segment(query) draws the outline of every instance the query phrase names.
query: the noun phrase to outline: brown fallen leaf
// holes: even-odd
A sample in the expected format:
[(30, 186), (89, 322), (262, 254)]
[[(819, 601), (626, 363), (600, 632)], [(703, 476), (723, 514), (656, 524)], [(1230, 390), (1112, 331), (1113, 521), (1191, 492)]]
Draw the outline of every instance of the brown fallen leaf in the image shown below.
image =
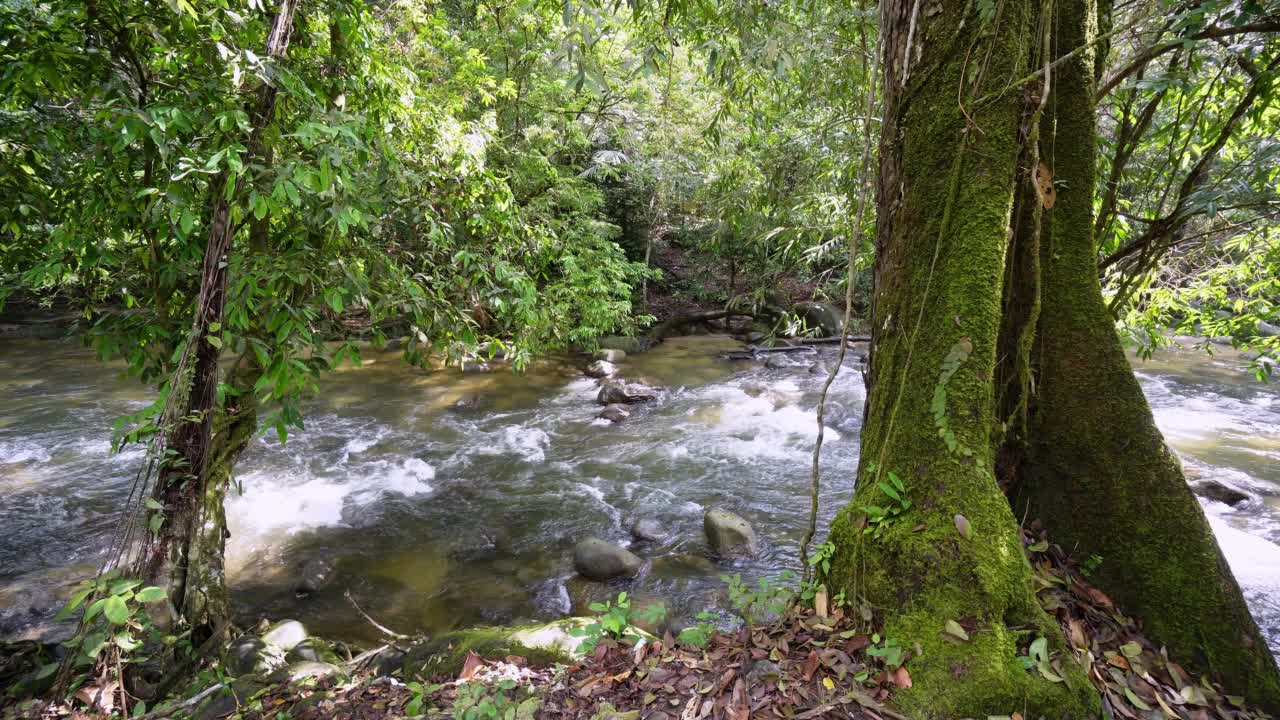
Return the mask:
[(891, 679), (896, 686), (901, 689), (910, 689), (912, 686), (912, 680), (909, 672), (905, 666), (900, 666), (891, 674)]
[(465, 659), (460, 673), (458, 679), (462, 681), (467, 681), (471, 680), (485, 663), (485, 661), (473, 652), (469, 650)]
[(802, 667), (802, 676), (805, 682), (811, 681), (814, 674), (818, 668), (820, 660), (816, 650), (811, 650)]
[(748, 697), (744, 680), (740, 677), (735, 683), (730, 701), (726, 709), (726, 718), (729, 720), (749, 720), (750, 716), (750, 703)]

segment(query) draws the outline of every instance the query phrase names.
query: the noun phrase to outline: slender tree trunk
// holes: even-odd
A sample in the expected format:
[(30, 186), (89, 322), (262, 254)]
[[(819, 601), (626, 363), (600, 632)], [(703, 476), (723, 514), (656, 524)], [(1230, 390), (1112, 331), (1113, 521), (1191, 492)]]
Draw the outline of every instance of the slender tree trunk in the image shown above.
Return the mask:
[[(1065, 646), (1058, 624), (1041, 609), (1013, 514), (995, 479), (995, 370), (1002, 317), (1003, 288), (1024, 103), (1021, 91), (1001, 92), (1010, 79), (1025, 76), (1039, 9), (1033, 0), (1002, 3), (996, 18), (983, 22), (972, 4), (961, 0), (923, 3), (912, 0), (888, 0), (882, 4), (885, 104), (878, 195), (878, 230), (871, 369), (858, 484), (852, 503), (839, 513), (830, 532), (836, 551), (828, 583), (883, 617), (884, 634), (906, 648), (913, 685), (894, 699), (913, 718), (985, 717), (1019, 712), (1028, 717), (1081, 718), (1099, 715), (1099, 698), (1072, 657), (1060, 663), (1065, 682), (1053, 683), (1016, 665), (1015, 658), (1039, 635), (1059, 654)], [(895, 504), (879, 486), (892, 473), (904, 483), (910, 508), (877, 530), (863, 507)], [(956, 643), (944, 633), (948, 619), (970, 626), (970, 642)]]
[[(1044, 211), (1040, 261), (1043, 299), (1035, 348), (1038, 365), (1038, 392), (1032, 402), (1031, 438), (1010, 498), (1016, 511), (1041, 519), (1055, 541), (1081, 558), (1096, 554), (1103, 559), (1095, 580), (1126, 612), (1140, 619), (1146, 632), (1167, 646), (1172, 658), (1199, 671), (1212, 673), (1229, 689), (1273, 711), (1280, 710), (1280, 680), (1276, 664), (1217, 545), (1201, 509), (1186, 484), (1179, 461), (1167, 447), (1119, 341), (1102, 295), (1097, 273), (1093, 212), (1096, 75), (1092, 51), (1085, 51), (1057, 67), (1040, 141), (1045, 164), (1051, 166), (1058, 186), (1055, 207)], [(1069, 22), (1070, 18), (1089, 18), (1092, 0), (1057, 0), (1060, 22), (1055, 35), (1059, 56), (1091, 41), (1088, 22)]]
[[(233, 462), (248, 441), (256, 421), (256, 409), (252, 403), (252, 385), (256, 379), (237, 366), (230, 379), (244, 391), (222, 404), (218, 390), (221, 334), (233, 237), (231, 213), (237, 179), (220, 174), (211, 183), (211, 206), (206, 247), (194, 320), (188, 341), (193, 343), (190, 377), (179, 377), (171, 384), (181, 406), (178, 425), (170, 431), (167, 446), (169, 452), (152, 495), (163, 507), (164, 524), (144, 549), (141, 574), (151, 582), (166, 583), (178, 620), (192, 629), (197, 642), (226, 616), (228, 605), (222, 565), (225, 534), (225, 517), (222, 505)], [(265, 82), (250, 105), (251, 130), (246, 145), (246, 166), (261, 160), (264, 134), (273, 116), (277, 88)], [(298, 0), (281, 0), (266, 43), (267, 56), (276, 62), (283, 58), (287, 50)]]

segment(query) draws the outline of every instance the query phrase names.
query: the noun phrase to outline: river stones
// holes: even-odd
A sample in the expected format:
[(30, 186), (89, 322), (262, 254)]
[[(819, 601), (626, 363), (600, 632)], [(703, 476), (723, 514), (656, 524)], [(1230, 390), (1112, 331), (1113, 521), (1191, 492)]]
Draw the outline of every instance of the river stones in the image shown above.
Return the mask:
[(262, 636), (262, 641), (268, 645), (278, 648), (286, 654), (309, 637), (309, 632), (303, 624), (295, 620), (283, 620), (271, 626)]
[(573, 556), (575, 569), (583, 576), (595, 580), (606, 580), (621, 577), (633, 577), (638, 574), (643, 564), (639, 557), (619, 546), (597, 538), (588, 538), (575, 545)]
[(722, 556), (743, 555), (741, 554), (754, 555), (757, 551), (757, 542), (755, 533), (751, 525), (741, 517), (724, 509), (714, 508), (706, 511), (704, 515), (704, 532), (711, 547)]
[(284, 665), (284, 652), (267, 644), (258, 636), (246, 635), (233, 642), (228, 648), (223, 665), (229, 674), (235, 677), (258, 674), (266, 674)]
[(1235, 507), (1249, 501), (1250, 495), (1215, 480), (1202, 480), (1192, 485), (1193, 492), (1199, 496)]
[(306, 597), (318, 592), (330, 584), (334, 575), (334, 568), (328, 561), (322, 558), (316, 558), (305, 563), (301, 571), (298, 583), (295, 592), (300, 597)]
[(620, 350), (628, 354), (637, 354), (642, 352), (647, 349), (648, 342), (642, 338), (623, 336), (606, 336), (601, 338), (598, 343), (599, 347), (605, 350)]
[(817, 362), (809, 366), (808, 371), (810, 375), (829, 375), (830, 372), (826, 365), (820, 362)]
[(630, 415), (630, 410), (627, 405), (619, 403), (614, 403), (607, 406), (597, 414), (597, 418), (608, 420), (613, 423), (619, 423), (627, 419)]
[(640, 516), (633, 521), (629, 529), (630, 533), (634, 539), (641, 541), (659, 541), (665, 538), (667, 534), (663, 525), (659, 520), (651, 516)]
[(334, 664), (326, 662), (306, 661), (291, 663), (282, 674), (287, 674), (288, 682), (295, 682), (307, 678), (323, 678), (332, 676), (345, 677), (345, 673), (341, 668)]
[(620, 363), (625, 360), (627, 354), (626, 351), (619, 349), (602, 349), (594, 353), (594, 358), (598, 361), (614, 364)]
[(772, 354), (765, 360), (765, 367), (769, 369), (781, 369), (790, 367), (790, 363), (779, 354)]
[(805, 324), (809, 328), (817, 328), (826, 337), (840, 335), (843, 330), (843, 313), (829, 303), (817, 302), (802, 302), (796, 304), (793, 309), (796, 314)]
[(637, 383), (628, 383), (620, 381), (611, 381), (604, 384), (598, 393), (597, 400), (601, 405), (621, 404), (628, 404), (646, 401), (654, 399), (657, 393), (656, 389), (649, 386)]
[(586, 375), (593, 378), (606, 378), (611, 377), (618, 372), (618, 367), (611, 361), (601, 359), (592, 362), (585, 370)]
[(311, 637), (304, 640), (294, 647), (286, 656), (286, 660), (291, 663), (304, 662), (312, 662), (327, 663), (336, 665), (341, 663), (340, 658), (326, 642), (318, 638)]

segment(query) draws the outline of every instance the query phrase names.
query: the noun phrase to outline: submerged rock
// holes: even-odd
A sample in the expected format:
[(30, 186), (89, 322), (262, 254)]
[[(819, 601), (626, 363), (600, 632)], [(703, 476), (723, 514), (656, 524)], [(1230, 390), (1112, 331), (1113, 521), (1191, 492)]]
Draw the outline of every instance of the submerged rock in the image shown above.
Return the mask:
[(317, 558), (309, 561), (303, 566), (296, 591), (299, 596), (308, 596), (318, 592), (330, 584), (334, 576), (334, 568), (328, 561), (322, 558)]
[(804, 321), (807, 327), (819, 329), (824, 337), (831, 337), (841, 334), (843, 330), (843, 313), (831, 304), (822, 302), (802, 302), (795, 305), (793, 309), (799, 318)]
[(637, 354), (642, 352), (647, 349), (648, 343), (644, 338), (631, 337), (627, 336), (607, 336), (600, 338), (598, 345), (605, 350), (620, 350), (628, 354)]
[(606, 580), (619, 577), (634, 577), (641, 569), (643, 562), (639, 557), (621, 547), (597, 538), (589, 538), (580, 542), (575, 546), (573, 557), (575, 569), (584, 576), (594, 580)]
[(1202, 480), (1192, 485), (1193, 492), (1202, 497), (1234, 507), (1246, 502), (1251, 498), (1248, 494), (1215, 480)]
[(654, 399), (658, 391), (652, 387), (637, 383), (629, 383), (618, 381), (612, 381), (603, 385), (597, 397), (597, 401), (602, 405), (608, 405), (621, 403), (628, 404), (646, 401)]
[(772, 354), (765, 360), (765, 367), (769, 369), (780, 369), (790, 367), (790, 363), (783, 358), (781, 354)]
[(605, 378), (612, 377), (618, 370), (617, 366), (611, 362), (606, 360), (596, 360), (589, 365), (585, 370), (585, 374), (590, 377), (597, 378)]
[(594, 353), (594, 358), (598, 361), (614, 364), (620, 363), (625, 360), (627, 355), (626, 351), (619, 349), (601, 349)]
[(751, 525), (743, 518), (729, 511), (717, 508), (706, 510), (704, 517), (704, 530), (709, 544), (719, 555), (728, 556), (743, 554), (754, 555), (757, 551), (757, 542), (755, 533)]
[(809, 374), (814, 375), (829, 375), (830, 371), (822, 362), (818, 362), (811, 365), (808, 369)]
[(629, 530), (633, 538), (642, 541), (659, 541), (665, 538), (667, 534), (665, 528), (659, 520), (651, 516), (640, 516), (635, 519), (630, 526)]
[(627, 419), (630, 415), (630, 411), (627, 405), (619, 403), (614, 403), (607, 406), (598, 413), (596, 417), (602, 419), (606, 419), (613, 423), (619, 423)]

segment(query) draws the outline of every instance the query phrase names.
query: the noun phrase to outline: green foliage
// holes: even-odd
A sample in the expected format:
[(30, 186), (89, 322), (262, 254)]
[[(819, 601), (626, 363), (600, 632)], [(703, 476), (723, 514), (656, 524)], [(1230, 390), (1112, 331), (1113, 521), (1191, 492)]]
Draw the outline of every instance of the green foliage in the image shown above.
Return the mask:
[[(876, 538), (880, 537), (884, 530), (893, 524), (900, 515), (910, 509), (912, 503), (907, 496), (904, 482), (891, 470), (887, 475), (888, 482), (882, 481), (877, 481), (877, 486), (881, 493), (888, 499), (884, 505), (873, 505), (863, 506), (862, 510), (866, 515), (866, 525), (863, 529), (863, 533), (871, 535)], [(870, 470), (873, 475), (875, 470)]]
[(1052, 668), (1050, 664), (1050, 654), (1048, 648), (1048, 640), (1044, 637), (1037, 637), (1029, 646), (1025, 655), (1019, 655), (1016, 660), (1022, 668), (1028, 670), (1035, 669), (1046, 679), (1056, 683), (1064, 681)]
[(1102, 566), (1104, 558), (1096, 553), (1091, 555), (1080, 563), (1081, 574), (1087, 577), (1094, 575)]
[(477, 682), (465, 682), (457, 685), (453, 708), (454, 720), (534, 720), (542, 699), (532, 694), (531, 688), (517, 685), (515, 681), (504, 679), (493, 685), (488, 685)]
[(602, 603), (592, 603), (589, 607), (597, 616), (594, 622), (571, 629), (570, 634), (576, 637), (584, 638), (580, 648), (585, 652), (591, 652), (599, 642), (607, 639), (615, 641), (638, 637), (633, 630), (633, 620), (638, 619), (646, 623), (655, 624), (665, 619), (666, 609), (662, 603), (652, 603), (647, 605), (637, 613), (633, 614), (630, 598), (625, 591), (619, 594), (615, 601), (606, 601)]
[[(149, 643), (151, 648), (172, 646), (178, 638), (159, 632), (144, 606), (167, 601), (165, 589), (152, 586), (142, 587), (142, 581), (120, 577), (118, 570), (110, 570), (99, 577), (81, 583), (55, 617), (55, 621), (64, 621), (80, 613), (82, 626), (75, 636), (63, 644), (73, 653), (72, 666), (86, 670), (105, 660), (115, 670), (119, 665), (139, 663), (148, 659), (144, 649)], [(57, 662), (44, 667), (40, 672), (41, 677), (46, 677), (57, 669)]]
[(706, 648), (709, 644), (711, 638), (717, 630), (715, 622), (719, 617), (714, 613), (705, 611), (697, 615), (698, 622), (681, 630), (677, 638), (678, 642), (700, 648)]
[(744, 583), (740, 575), (722, 575), (720, 579), (726, 583), (731, 606), (751, 625), (759, 625), (774, 621), (783, 615), (797, 591), (786, 583), (795, 579), (795, 574), (785, 570), (776, 580), (760, 577), (754, 586)]
[(901, 666), (906, 658), (905, 652), (896, 639), (886, 637), (882, 639), (879, 633), (874, 633), (871, 638), (872, 644), (865, 650), (868, 656), (880, 659), (887, 669), (893, 670)]

